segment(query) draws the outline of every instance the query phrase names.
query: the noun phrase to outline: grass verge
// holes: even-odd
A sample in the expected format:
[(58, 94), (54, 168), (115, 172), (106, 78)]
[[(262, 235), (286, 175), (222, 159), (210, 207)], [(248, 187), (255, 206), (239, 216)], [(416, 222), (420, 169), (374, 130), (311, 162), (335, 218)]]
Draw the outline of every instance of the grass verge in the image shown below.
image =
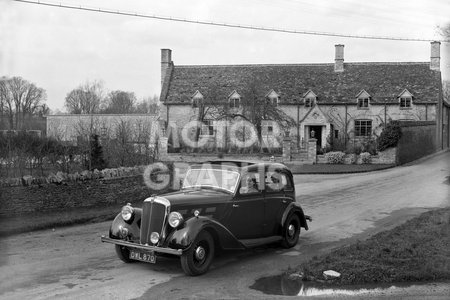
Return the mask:
[(301, 265), (296, 269), (296, 273), (303, 273), (304, 280), (323, 280), (323, 270), (333, 270), (341, 273), (341, 277), (329, 282), (338, 285), (377, 283), (432, 281), (450, 280), (450, 207), (427, 212), (391, 230), (380, 233), (366, 240), (335, 250), (328, 254), (318, 257), (314, 257), (309, 261)]

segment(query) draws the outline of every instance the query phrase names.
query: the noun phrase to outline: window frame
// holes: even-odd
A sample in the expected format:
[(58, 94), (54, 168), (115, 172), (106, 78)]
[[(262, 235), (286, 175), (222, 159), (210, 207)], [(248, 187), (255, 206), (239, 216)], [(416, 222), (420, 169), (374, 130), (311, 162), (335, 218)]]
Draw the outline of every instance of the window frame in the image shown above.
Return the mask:
[[(373, 125), (372, 122), (374, 122), (370, 119), (358, 119), (354, 120), (354, 133), (355, 137), (368, 137), (372, 136)], [(362, 133), (366, 133), (367, 134), (362, 134)], [(365, 122), (365, 124), (362, 123)]]
[[(408, 96), (403, 96), (399, 97), (399, 105), (400, 109), (411, 109), (412, 107), (412, 97)], [(405, 103), (405, 104), (403, 107), (402, 104), (403, 100)], [(408, 104), (410, 105), (407, 105)]]
[(204, 119), (201, 125), (200, 132), (200, 136), (215, 136), (215, 127), (214, 120), (212, 119)]
[(369, 109), (370, 101), (370, 97), (359, 97), (357, 100), (357, 108), (360, 109)]
[(315, 98), (311, 97), (306, 97), (308, 98), (305, 98), (304, 102), (304, 106), (307, 107), (313, 107), (315, 103)]
[[(228, 100), (229, 109), (230, 108), (240, 108), (241, 97), (237, 97), (233, 96), (235, 97), (230, 97)], [(236, 104), (237, 101), (237, 106)]]

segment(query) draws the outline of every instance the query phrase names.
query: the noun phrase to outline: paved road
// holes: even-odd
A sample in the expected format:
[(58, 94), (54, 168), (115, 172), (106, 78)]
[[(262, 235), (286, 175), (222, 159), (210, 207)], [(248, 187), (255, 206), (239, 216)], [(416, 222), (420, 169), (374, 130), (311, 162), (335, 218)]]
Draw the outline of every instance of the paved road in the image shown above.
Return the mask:
[(294, 249), (286, 250), (271, 246), (248, 251), (223, 254), (216, 259), (210, 272), (200, 277), (185, 277), (176, 259), (160, 259), (156, 265), (142, 263), (124, 264), (116, 258), (112, 245), (99, 243), (99, 236), (108, 230), (109, 222), (77, 226), (17, 235), (1, 240), (0, 249), (3, 255), (0, 262), (0, 298), (5, 299), (102, 299), (122, 299), (139, 298), (148, 299), (173, 298), (260, 298), (262, 293), (248, 288), (257, 278), (276, 274), (313, 256), (327, 251), (332, 248), (369, 236), (386, 228), (391, 228), (424, 211), (438, 207), (450, 206), (450, 196), (448, 178), (450, 171), (450, 151), (415, 164), (371, 173), (340, 175), (296, 175), (295, 179), (298, 198), (307, 213), (314, 217), (310, 231), (302, 233), (300, 242)]

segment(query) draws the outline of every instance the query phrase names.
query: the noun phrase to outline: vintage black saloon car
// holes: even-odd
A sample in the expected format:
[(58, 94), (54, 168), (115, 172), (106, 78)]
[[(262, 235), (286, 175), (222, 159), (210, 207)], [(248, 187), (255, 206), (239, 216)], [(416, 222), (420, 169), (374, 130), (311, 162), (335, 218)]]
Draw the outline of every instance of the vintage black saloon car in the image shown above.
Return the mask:
[(258, 163), (220, 160), (192, 166), (187, 172), (181, 190), (174, 192), (150, 197), (144, 200), (142, 209), (125, 205), (112, 223), (108, 237), (102, 236), (101, 241), (115, 244), (118, 257), (126, 263), (137, 260), (155, 263), (158, 255), (180, 256), (181, 265), (185, 273), (193, 276), (205, 273), (211, 264), (216, 250), (220, 249), (231, 250), (244, 249), (277, 242), (283, 247), (290, 248), (297, 244), (301, 228), (308, 230), (307, 220), (312, 220), (303, 211), (295, 199), (295, 191), (292, 173), (285, 165), (277, 163)]

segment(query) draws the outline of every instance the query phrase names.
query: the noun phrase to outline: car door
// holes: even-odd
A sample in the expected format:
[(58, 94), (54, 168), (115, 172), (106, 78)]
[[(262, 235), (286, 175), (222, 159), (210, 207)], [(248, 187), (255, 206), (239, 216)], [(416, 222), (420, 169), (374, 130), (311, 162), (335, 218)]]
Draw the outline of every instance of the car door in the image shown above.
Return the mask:
[[(264, 221), (265, 225), (263, 234), (266, 236), (270, 236), (279, 235), (282, 226), (281, 222), (282, 216), (285, 210), (292, 201), (291, 194), (293, 186), (289, 176), (281, 170), (270, 170), (266, 172), (265, 179), (265, 206)], [(278, 182), (274, 182), (276, 178)]]
[(259, 173), (254, 173), (257, 183), (257, 189), (249, 191), (245, 190), (244, 175), (243, 179), (234, 198), (231, 202), (231, 214), (227, 223), (227, 227), (237, 239), (247, 239), (260, 238), (262, 235), (264, 220), (264, 195), (261, 189), (260, 178)]

